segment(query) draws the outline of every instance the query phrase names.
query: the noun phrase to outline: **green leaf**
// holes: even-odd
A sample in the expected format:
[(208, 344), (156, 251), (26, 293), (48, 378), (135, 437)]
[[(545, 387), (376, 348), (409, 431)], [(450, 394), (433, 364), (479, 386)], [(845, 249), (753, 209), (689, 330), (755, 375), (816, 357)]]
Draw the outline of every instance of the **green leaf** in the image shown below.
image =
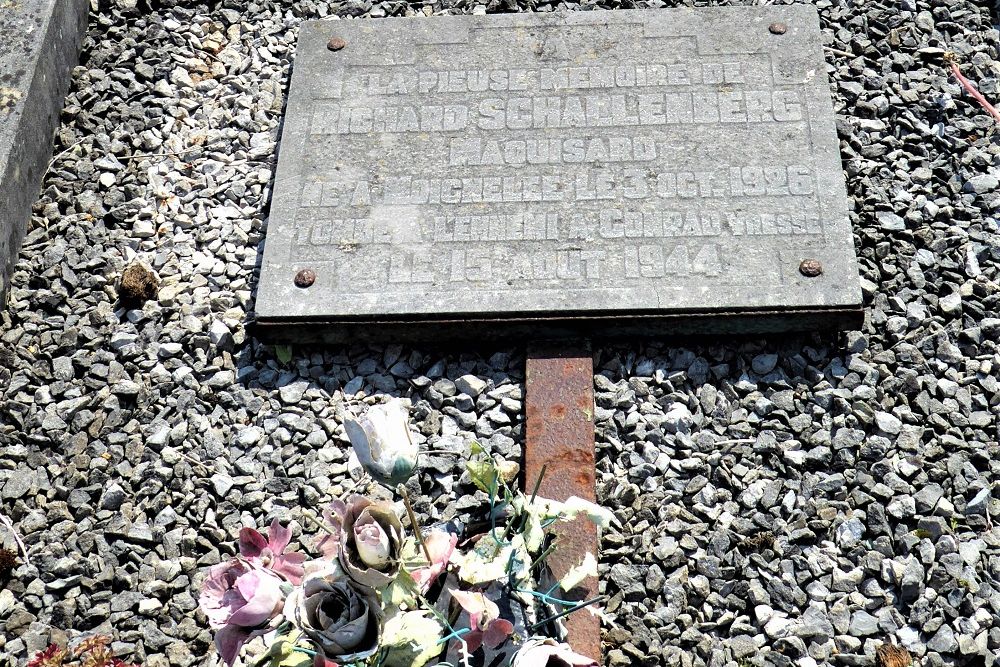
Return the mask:
[(467, 461), (466, 466), (470, 474), (471, 480), (476, 487), (489, 494), (493, 494), (499, 492), (499, 487), (498, 483), (499, 475), (497, 468), (493, 461), (488, 459), (483, 460)]
[(380, 667), (423, 667), (432, 659), (439, 655), (444, 648), (444, 644), (439, 644), (438, 640), (442, 637), (443, 625), (427, 611), (411, 611), (393, 617), (386, 621), (383, 629), (382, 646), (386, 651)]
[(598, 563), (593, 553), (587, 551), (581, 563), (570, 568), (559, 582), (561, 588), (565, 591), (571, 590), (586, 578), (598, 576)]
[(382, 607), (388, 617), (395, 614), (402, 608), (417, 608), (417, 584), (405, 568), (401, 568), (400, 572), (394, 580), (381, 590)]
[(615, 521), (615, 517), (612, 511), (599, 505), (585, 500), (576, 496), (570, 496), (564, 504), (565, 509), (571, 518), (575, 518), (576, 515), (582, 513), (593, 523), (601, 528), (607, 528)]
[(276, 636), (267, 652), (260, 657), (255, 663), (255, 667), (311, 667), (313, 660), (311, 656), (305, 653), (292, 650), (302, 633), (292, 629), (286, 633)]
[(535, 554), (541, 548), (545, 536), (543, 526), (553, 520), (570, 521), (582, 514), (599, 527), (606, 528), (614, 521), (614, 514), (605, 508), (572, 495), (564, 503), (537, 496), (532, 503), (523, 494), (517, 493), (512, 503), (514, 515), (523, 517), (522, 533), (529, 552)]
[(545, 535), (540, 519), (537, 513), (527, 512), (525, 516), (523, 535), (527, 548), (530, 553), (537, 553), (540, 549), (544, 541)]
[(292, 347), (288, 345), (275, 345), (274, 349), (276, 357), (280, 362), (286, 364), (290, 362), (292, 358)]
[[(458, 565), (460, 579), (468, 584), (477, 585), (502, 580), (513, 574), (516, 580), (527, 579), (530, 559), (521, 535), (515, 535), (509, 543), (500, 543), (487, 533), (473, 549), (466, 553), (454, 555), (452, 561)], [(507, 571), (512, 566), (513, 572)]]
[(303, 652), (293, 650), (289, 652), (288, 656), (276, 663), (272, 663), (272, 667), (312, 667), (314, 660), (312, 656)]
[(471, 456), (474, 457), (485, 453), (484, 449), (477, 441), (473, 441), (470, 445)]

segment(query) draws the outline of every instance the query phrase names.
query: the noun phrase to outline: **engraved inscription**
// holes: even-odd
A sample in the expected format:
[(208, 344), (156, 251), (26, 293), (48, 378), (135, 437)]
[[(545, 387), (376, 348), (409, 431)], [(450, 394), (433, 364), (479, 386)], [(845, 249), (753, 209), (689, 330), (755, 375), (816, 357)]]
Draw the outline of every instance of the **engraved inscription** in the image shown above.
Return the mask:
[(793, 122), (803, 120), (802, 105), (795, 90), (736, 90), (738, 91), (658, 92), (614, 94), (598, 93), (583, 95), (494, 98), (484, 99), (472, 108), (460, 105), (419, 105), (343, 106), (339, 104), (324, 104), (314, 111), (311, 127), (313, 134), (349, 134), (431, 132), (451, 132), (468, 129), (493, 130), (513, 130), (559, 128), (598, 128), (695, 124)]
[(714, 63), (616, 65), (523, 69), (458, 70), (436, 71), (428, 70), (361, 73), (350, 81), (349, 92), (381, 96), (441, 93), (472, 93), (512, 91), (533, 91), (584, 90), (588, 89), (733, 84), (746, 82), (741, 62), (731, 61)]
[(516, 139), (501, 141), (476, 137), (468, 138), (453, 138), (449, 144), (449, 166), (509, 165), (516, 166), (522, 165), (627, 162), (644, 162), (656, 159), (656, 143), (651, 137), (619, 137)]
[(704, 199), (708, 198), (809, 196), (814, 193), (814, 177), (809, 167), (802, 165), (782, 166), (724, 166), (712, 170), (659, 172), (651, 168), (583, 169), (566, 176), (524, 173), (520, 175), (455, 178), (418, 178), (410, 176), (390, 177), (384, 184), (373, 184), (366, 181), (353, 183), (306, 183), (299, 204), (304, 207), (367, 207), (373, 204), (479, 204), (483, 203), (584, 201), (621, 198), (631, 200), (662, 199)]
[[(781, 19), (791, 27), (780, 39), (759, 22), (742, 23), (727, 38), (716, 34), (719, 23), (702, 23), (693, 13), (629, 12), (628, 20), (611, 17), (571, 17), (555, 26), (522, 17), (495, 18), (506, 26), (500, 32), (465, 24), (456, 32), (430, 30), (419, 23), (387, 21), (387, 28), (348, 39), (351, 48), (329, 52), (323, 25), (302, 34), (316, 50), (295, 63), (306, 85), (289, 100), (296, 133), (283, 132), (279, 169), (290, 169), (296, 177), (276, 183), (271, 223), (286, 225), (280, 255), (270, 254), (264, 264), (315, 269), (330, 309), (358, 305), (360, 314), (468, 313), (542, 312), (585, 311), (589, 299), (603, 300), (607, 309), (696, 309), (695, 296), (737, 294), (745, 303), (799, 284), (798, 261), (844, 234), (839, 191), (832, 195), (831, 165), (838, 165), (831, 123), (818, 31), (808, 26), (817, 57), (803, 57), (797, 16), (812, 9), (794, 9)], [(343, 26), (348, 37), (367, 26)], [(318, 289), (295, 294), (308, 301)], [(772, 308), (771, 299), (747, 307)]]

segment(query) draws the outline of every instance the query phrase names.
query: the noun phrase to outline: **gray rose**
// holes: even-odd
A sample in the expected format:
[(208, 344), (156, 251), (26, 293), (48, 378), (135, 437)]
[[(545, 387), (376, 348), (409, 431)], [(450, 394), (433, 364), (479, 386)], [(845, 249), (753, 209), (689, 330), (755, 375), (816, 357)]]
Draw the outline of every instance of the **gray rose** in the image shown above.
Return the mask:
[(301, 588), (294, 590), (286, 602), (285, 616), (312, 640), (328, 659), (343, 663), (361, 660), (373, 654), (378, 647), (381, 631), (382, 615), (375, 591), (338, 574), (306, 578)]

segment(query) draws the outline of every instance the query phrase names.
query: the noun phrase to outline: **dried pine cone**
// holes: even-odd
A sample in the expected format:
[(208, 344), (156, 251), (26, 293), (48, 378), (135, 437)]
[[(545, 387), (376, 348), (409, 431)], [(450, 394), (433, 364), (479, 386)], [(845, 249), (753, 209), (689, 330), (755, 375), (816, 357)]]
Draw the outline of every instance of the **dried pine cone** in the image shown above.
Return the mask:
[(155, 274), (148, 268), (140, 262), (133, 262), (122, 273), (119, 289), (119, 297), (121, 304), (128, 308), (139, 308), (145, 301), (155, 298), (158, 292), (159, 282)]
[(910, 667), (912, 662), (912, 658), (906, 649), (892, 644), (884, 643), (876, 649), (876, 667)]
[(17, 560), (15, 552), (5, 548), (0, 548), (0, 579), (5, 579), (9, 578), (13, 570), (17, 565)]
[(770, 531), (764, 531), (754, 535), (744, 538), (742, 544), (745, 548), (751, 551), (759, 551), (773, 546), (775, 539), (774, 534)]

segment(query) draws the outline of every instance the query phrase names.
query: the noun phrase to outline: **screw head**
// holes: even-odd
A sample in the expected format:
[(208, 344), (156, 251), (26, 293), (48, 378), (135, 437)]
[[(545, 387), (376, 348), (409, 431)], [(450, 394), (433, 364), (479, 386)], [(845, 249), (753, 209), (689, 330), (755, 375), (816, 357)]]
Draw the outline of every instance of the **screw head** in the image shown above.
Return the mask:
[(803, 276), (810, 277), (816, 277), (823, 273), (823, 267), (821, 261), (814, 259), (805, 259), (800, 262), (799, 271)]
[(787, 30), (787, 24), (780, 22), (776, 22), (769, 25), (769, 31), (773, 34), (778, 35), (785, 34)]
[(311, 269), (302, 269), (295, 274), (294, 283), (298, 288), (307, 288), (314, 284), (316, 277), (315, 272)]
[(339, 37), (334, 37), (329, 40), (327, 46), (328, 50), (333, 51), (337, 51), (341, 50), (346, 47), (347, 43), (343, 38)]

